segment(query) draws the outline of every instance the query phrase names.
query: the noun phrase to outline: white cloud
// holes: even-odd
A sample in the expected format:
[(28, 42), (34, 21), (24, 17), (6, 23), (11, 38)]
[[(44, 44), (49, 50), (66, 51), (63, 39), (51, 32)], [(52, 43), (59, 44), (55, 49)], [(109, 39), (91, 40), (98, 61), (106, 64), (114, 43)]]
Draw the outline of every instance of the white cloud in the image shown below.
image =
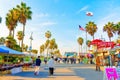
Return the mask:
[(39, 26), (45, 27), (46, 26), (51, 26), (57, 24), (57, 23), (51, 21), (47, 21), (47, 22), (40, 23)]
[(82, 11), (84, 11), (88, 9), (90, 7), (87, 5), (83, 7), (78, 10), (77, 13), (78, 14)]
[(34, 16), (38, 18), (49, 17), (49, 14), (47, 13), (40, 13), (38, 14), (37, 14)]

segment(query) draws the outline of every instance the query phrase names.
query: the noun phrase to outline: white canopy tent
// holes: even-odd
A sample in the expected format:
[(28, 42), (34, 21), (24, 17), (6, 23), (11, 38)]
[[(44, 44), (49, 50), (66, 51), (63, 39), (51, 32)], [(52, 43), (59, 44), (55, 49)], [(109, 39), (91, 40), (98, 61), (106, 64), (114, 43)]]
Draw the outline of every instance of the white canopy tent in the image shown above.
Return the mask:
[(120, 46), (115, 46), (115, 47), (109, 50), (110, 51), (117, 51), (115, 50), (120, 49)]
[(22, 52), (25, 54), (23, 55), (35, 57), (37, 56), (37, 54), (26, 52)]

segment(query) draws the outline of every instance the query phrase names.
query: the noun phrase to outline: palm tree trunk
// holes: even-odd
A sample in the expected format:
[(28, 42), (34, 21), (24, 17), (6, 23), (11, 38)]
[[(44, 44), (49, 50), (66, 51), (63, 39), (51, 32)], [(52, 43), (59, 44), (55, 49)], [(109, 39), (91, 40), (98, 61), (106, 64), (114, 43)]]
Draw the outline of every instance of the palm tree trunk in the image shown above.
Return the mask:
[(19, 41), (19, 47), (20, 45), (20, 39)]
[(50, 56), (52, 56), (53, 50), (51, 48), (51, 52)]
[(93, 36), (93, 41), (94, 39), (94, 34)]
[(81, 46), (81, 54), (82, 52), (82, 44)]
[(111, 41), (111, 37), (109, 37), (110, 43)]
[(45, 58), (45, 51), (43, 51), (43, 55)]
[(23, 46), (24, 42), (25, 30), (25, 24), (23, 24), (23, 38), (21, 44), (22, 50), (23, 52)]
[(47, 46), (47, 59), (48, 57), (48, 52), (49, 48)]
[(11, 36), (12, 35), (12, 31), (10, 29), (9, 31), (9, 36)]
[(13, 39), (14, 37), (15, 29), (13, 29)]
[(79, 46), (79, 58), (80, 56), (80, 44)]

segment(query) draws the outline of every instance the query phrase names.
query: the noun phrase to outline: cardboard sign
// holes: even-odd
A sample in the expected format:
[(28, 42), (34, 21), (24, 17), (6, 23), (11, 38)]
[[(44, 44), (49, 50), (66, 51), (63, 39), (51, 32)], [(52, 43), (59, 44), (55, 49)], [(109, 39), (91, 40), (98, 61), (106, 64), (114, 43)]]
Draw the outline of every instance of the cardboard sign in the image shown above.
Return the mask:
[(116, 68), (109, 67), (105, 69), (107, 78), (108, 80), (117, 79), (118, 79), (117, 72)]

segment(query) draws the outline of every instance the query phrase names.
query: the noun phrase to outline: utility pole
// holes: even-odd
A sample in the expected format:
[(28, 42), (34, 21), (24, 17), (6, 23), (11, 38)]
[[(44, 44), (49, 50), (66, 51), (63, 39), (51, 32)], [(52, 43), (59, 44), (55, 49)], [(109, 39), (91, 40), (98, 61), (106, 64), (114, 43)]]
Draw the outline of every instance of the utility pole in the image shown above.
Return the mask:
[(30, 39), (30, 47), (29, 48), (30, 52), (30, 56), (31, 56), (32, 44), (33, 37), (32, 36), (33, 32), (31, 32), (31, 35), (29, 39)]

